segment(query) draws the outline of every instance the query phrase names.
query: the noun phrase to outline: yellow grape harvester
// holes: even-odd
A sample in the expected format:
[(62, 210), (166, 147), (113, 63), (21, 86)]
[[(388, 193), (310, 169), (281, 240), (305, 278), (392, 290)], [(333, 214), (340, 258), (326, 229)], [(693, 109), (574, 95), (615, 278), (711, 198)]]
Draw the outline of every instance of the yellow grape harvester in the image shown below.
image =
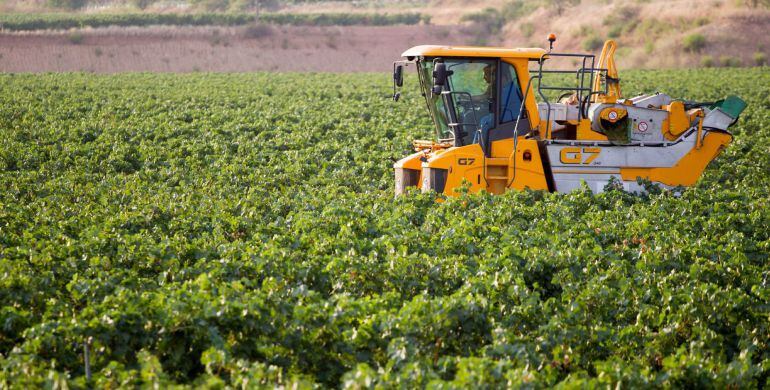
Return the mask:
[[(401, 54), (405, 59), (393, 63), (394, 100), (399, 100), (405, 66), (416, 66), (421, 90), (437, 133), (436, 140), (414, 140), (415, 152), (395, 162), (395, 193), (400, 195), (410, 186), (451, 196), (464, 184), (471, 193), (482, 190), (497, 194), (513, 188), (569, 192), (586, 183), (593, 192), (601, 192), (613, 177), (628, 191), (645, 191), (638, 179), (645, 179), (666, 188), (694, 185), (707, 166), (733, 139), (727, 128), (736, 122), (747, 103), (735, 96), (712, 102), (694, 102), (675, 99), (663, 93), (646, 94), (624, 99), (621, 93), (620, 81), (614, 60), (615, 41), (606, 41), (598, 60), (591, 54), (553, 53), (554, 36), (550, 34), (550, 48), (505, 48), (426, 45), (413, 47)], [(577, 64), (576, 69), (548, 69), (545, 64), (556, 61)]]

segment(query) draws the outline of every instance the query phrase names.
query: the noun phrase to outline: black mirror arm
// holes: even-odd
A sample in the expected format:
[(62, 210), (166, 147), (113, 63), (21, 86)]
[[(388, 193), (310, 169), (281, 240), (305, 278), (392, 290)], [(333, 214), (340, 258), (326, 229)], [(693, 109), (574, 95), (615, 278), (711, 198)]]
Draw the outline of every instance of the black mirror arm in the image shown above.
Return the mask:
[(392, 98), (393, 96), (393, 101), (397, 102), (400, 97), (400, 93), (396, 90), (402, 86), (403, 86), (403, 69), (404, 65), (401, 63), (404, 61), (397, 61), (393, 63), (393, 93)]
[(393, 72), (394, 84), (398, 87), (404, 86), (403, 85), (403, 65), (400, 64), (396, 65), (394, 63), (394, 74)]
[(434, 62), (434, 67), (432, 75), (433, 77), (433, 93), (436, 94), (440, 93), (442, 91), (447, 79), (447, 71), (445, 63), (437, 59)]

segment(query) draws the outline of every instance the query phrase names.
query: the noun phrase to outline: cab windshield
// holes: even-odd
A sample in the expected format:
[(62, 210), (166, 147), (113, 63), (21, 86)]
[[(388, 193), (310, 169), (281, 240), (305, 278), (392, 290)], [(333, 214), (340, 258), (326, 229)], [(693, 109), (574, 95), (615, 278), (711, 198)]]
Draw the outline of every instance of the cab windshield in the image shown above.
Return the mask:
[(432, 90), (432, 75), (434, 64), (433, 59), (426, 59), (420, 62), (420, 72), (422, 88), (437, 129), (437, 136), (440, 141), (454, 141), (455, 145), (465, 145), (479, 142), (482, 132), (488, 130), (494, 126), (493, 112), (494, 108), (496, 61), (492, 60), (466, 59), (444, 59), (448, 76), (442, 92), (434, 94)]

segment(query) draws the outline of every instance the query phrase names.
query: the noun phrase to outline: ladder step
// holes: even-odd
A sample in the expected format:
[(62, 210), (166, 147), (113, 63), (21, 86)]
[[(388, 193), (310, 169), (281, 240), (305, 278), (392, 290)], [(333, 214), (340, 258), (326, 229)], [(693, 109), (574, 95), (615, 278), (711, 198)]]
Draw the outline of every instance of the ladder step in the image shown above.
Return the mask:
[(486, 161), (485, 159), (487, 165), (498, 166), (507, 166), (510, 159), (506, 158), (486, 158)]
[(508, 180), (508, 177), (506, 176), (487, 176), (487, 179), (490, 180)]

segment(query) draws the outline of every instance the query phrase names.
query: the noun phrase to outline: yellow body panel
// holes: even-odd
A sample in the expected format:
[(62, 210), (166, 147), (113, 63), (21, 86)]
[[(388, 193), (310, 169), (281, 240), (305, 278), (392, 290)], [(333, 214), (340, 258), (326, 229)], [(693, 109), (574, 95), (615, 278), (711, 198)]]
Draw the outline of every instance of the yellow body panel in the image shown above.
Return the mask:
[[(492, 155), (505, 157), (485, 157), (480, 145), (476, 144), (447, 149), (431, 157), (427, 162), (423, 163), (423, 167), (446, 169), (448, 173), (445, 194), (451, 196), (458, 195), (452, 190), (461, 187), (464, 181), (468, 182), (470, 192), (477, 192), (483, 190), (495, 194), (503, 193), (508, 187), (520, 190), (527, 188), (538, 190), (548, 190), (547, 182), (540, 153), (538, 148), (537, 141), (520, 137), (517, 146), (518, 153), (512, 155), (513, 143), (513, 138), (491, 142)], [(510, 156), (515, 156), (515, 167), (514, 160)]]
[(506, 58), (524, 58), (532, 60), (537, 60), (546, 53), (546, 50), (541, 48), (517, 48), (513, 49), (509, 48), (489, 47), (461, 46), (433, 45), (423, 45), (413, 47), (402, 53), (402, 57), (437, 57), (441, 56), (452, 57), (483, 57)]
[(694, 185), (706, 167), (732, 140), (732, 136), (728, 133), (716, 132), (708, 132), (705, 137), (700, 148), (694, 148), (689, 152), (675, 165), (669, 168), (620, 168), (622, 180), (633, 181), (639, 178), (646, 178), (654, 182), (659, 182), (671, 186), (690, 186)]
[[(601, 101), (607, 103), (614, 103), (622, 96), (620, 87), (618, 74), (614, 59), (614, 54), (617, 46), (614, 40), (606, 40), (601, 52), (597, 68), (603, 68), (607, 69), (607, 95), (601, 94), (595, 95), (593, 101)], [(594, 82), (593, 90), (597, 91), (601, 90), (600, 87), (602, 81), (600, 77), (597, 77)], [(615, 80), (614, 82), (610, 82), (610, 79)]]
[(394, 168), (403, 168), (417, 170), (421, 170), (421, 165), (422, 163), (421, 159), (425, 154), (424, 152), (417, 152), (410, 155), (399, 160), (394, 164)]
[(673, 141), (679, 138), (682, 133), (689, 128), (691, 123), (690, 116), (685, 113), (683, 101), (675, 101), (670, 104), (660, 107), (669, 112), (669, 116), (663, 123), (662, 127), (664, 135), (668, 140)]
[(456, 195), (453, 189), (460, 188), (465, 179), (470, 183), (470, 192), (476, 192), (487, 187), (487, 185), (483, 178), (484, 154), (479, 144), (473, 144), (465, 146), (451, 148), (443, 151), (432, 156), (428, 161), (423, 164), (423, 167), (446, 169), (448, 173), (447, 181), (445, 185), (447, 195)]
[[(524, 103), (530, 123), (534, 125), (540, 123), (539, 111), (537, 105), (537, 101), (531, 85), (529, 84), (530, 80), (530, 73), (528, 67), (529, 65), (527, 59), (517, 58), (501, 58), (501, 60), (510, 64), (515, 68), (518, 78), (519, 84), (523, 90), (528, 85), (530, 85), (530, 90), (527, 94), (526, 91), (521, 91), (527, 96)], [(492, 156), (501, 156), (493, 153)]]
[[(521, 137), (517, 144), (517, 151), (514, 155), (515, 163), (510, 165), (510, 171), (513, 176), (509, 179), (510, 187), (521, 191), (526, 188), (536, 190), (548, 190), (547, 182), (544, 170), (544, 166), (537, 143), (537, 141)], [(530, 158), (526, 161), (528, 151)]]
[(591, 122), (588, 120), (582, 120), (578, 122), (577, 129), (577, 134), (576, 139), (581, 140), (589, 140), (606, 141), (608, 140), (607, 136), (601, 133), (591, 130)]

